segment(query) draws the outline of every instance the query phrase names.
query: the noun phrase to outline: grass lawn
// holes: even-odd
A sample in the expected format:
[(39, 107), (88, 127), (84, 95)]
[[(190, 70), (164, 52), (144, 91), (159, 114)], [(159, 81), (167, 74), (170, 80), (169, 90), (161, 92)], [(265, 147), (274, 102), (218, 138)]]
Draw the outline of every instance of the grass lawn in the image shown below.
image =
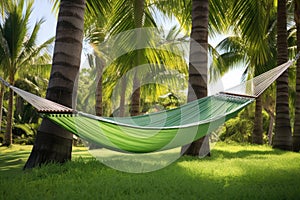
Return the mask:
[(300, 153), (278, 151), (266, 146), (259, 146), (217, 143), (212, 152), (212, 158), (198, 159), (190, 157), (183, 157), (170, 165), (160, 170), (152, 172), (137, 174), (121, 172), (106, 166), (92, 158), (84, 148), (73, 148), (73, 161), (62, 165), (51, 164), (32, 170), (22, 171), (23, 166), (31, 150), (31, 146), (15, 146), (11, 148), (0, 147), (0, 199), (6, 200), (13, 199), (116, 199), (185, 199), (189, 200), (196, 199), (300, 199)]

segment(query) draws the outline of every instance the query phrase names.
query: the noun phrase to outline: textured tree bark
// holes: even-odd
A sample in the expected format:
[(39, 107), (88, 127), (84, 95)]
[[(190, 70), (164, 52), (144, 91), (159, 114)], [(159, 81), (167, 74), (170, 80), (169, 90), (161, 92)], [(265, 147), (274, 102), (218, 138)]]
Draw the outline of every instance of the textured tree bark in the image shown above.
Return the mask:
[(119, 113), (119, 117), (125, 117), (125, 103), (126, 87), (126, 73), (121, 79), (121, 89), (120, 100)]
[[(53, 60), (52, 68), (46, 98), (69, 107), (73, 107), (74, 90), (74, 86), (79, 70), (81, 57), (83, 34), (84, 13), (85, 7), (85, 0), (61, 0), (56, 32), (56, 36)], [(72, 143), (73, 135), (65, 130), (61, 128), (47, 119), (43, 119), (42, 123), (38, 131), (37, 137), (30, 156), (25, 165), (24, 169), (32, 168), (47, 163), (54, 162), (63, 163), (71, 159)]]
[(262, 109), (262, 96), (259, 96), (256, 100), (255, 118), (254, 121), (254, 128), (252, 138), (252, 142), (255, 144), (263, 144), (263, 126)]
[(97, 76), (97, 86), (95, 95), (96, 101), (95, 108), (96, 114), (97, 116), (101, 116), (103, 115), (102, 98), (102, 87), (103, 75), (103, 71), (105, 64), (104, 60), (103, 60), (97, 56), (96, 57), (96, 66), (98, 75)]
[[(4, 142), (3, 146), (8, 146), (12, 145), (13, 141), (12, 133), (13, 117), (13, 109), (14, 97), (14, 93), (12, 89), (9, 89), (8, 105), (7, 118), (6, 130), (5, 131)], [(9, 83), (12, 85), (14, 85), (14, 76), (10, 76), (9, 79)]]
[(0, 87), (1, 88), (0, 91), (0, 133), (1, 131), (2, 124), (3, 110), (2, 112), (3, 108), (3, 100), (5, 89), (4, 90), (4, 86), (2, 83)]
[[(296, 70), (297, 68), (296, 83), (296, 93), (295, 112), (295, 121), (294, 125), (293, 144), (293, 151), (298, 152), (300, 151), (300, 62), (298, 59)], [(295, 5), (294, 16), (297, 29), (297, 52), (299, 52), (300, 50), (300, 0), (295, 0)]]
[(136, 116), (140, 114), (140, 82), (138, 76), (138, 74), (137, 69), (134, 76), (133, 85), (133, 91), (134, 89), (131, 99), (131, 106), (130, 115), (132, 116)]
[(4, 141), (3, 146), (8, 146), (12, 145), (13, 140), (12, 139), (12, 131), (13, 115), (13, 100), (14, 102), (13, 93), (14, 93), (12, 89), (9, 89), (9, 94), (8, 105), (7, 118), (7, 122), (5, 132)]
[[(288, 90), (289, 92), (288, 79), (288, 71), (287, 69), (277, 80), (276, 106), (275, 132), (273, 143), (273, 148), (276, 148), (284, 150), (292, 150), (292, 138), (290, 121), (289, 104), (289, 97)], [(282, 64), (288, 61), (288, 56), (287, 33), (287, 25), (286, 0), (278, 0), (277, 26), (277, 32), (278, 30), (277, 39), (277, 49), (278, 53), (277, 62), (278, 65)]]
[[(139, 72), (138, 67), (141, 63), (142, 55), (142, 50), (136, 50), (137, 54), (136, 53), (135, 66), (136, 67), (133, 83), (133, 93), (131, 99), (131, 108), (130, 112), (131, 116), (136, 116), (140, 114), (140, 95), (141, 91), (140, 86), (140, 81), (138, 76)], [(141, 33), (139, 29), (143, 27), (143, 20), (145, 5), (145, 0), (134, 0), (134, 18), (135, 26), (137, 34), (137, 45), (143, 41)]]
[(265, 109), (268, 114), (270, 118), (269, 126), (268, 135), (268, 139), (269, 141), (268, 143), (271, 147), (272, 143), (273, 135), (273, 130), (275, 118), (274, 113), (270, 110), (265, 108)]
[[(188, 102), (207, 96), (207, 69), (208, 59), (207, 55), (208, 43), (208, 27), (209, 5), (209, 0), (192, 0), (192, 23), (191, 38), (193, 39), (190, 43), (190, 52), (189, 75)], [(208, 136), (205, 137), (193, 142), (193, 143), (182, 148), (182, 153), (186, 155), (197, 156), (204, 157), (202, 156), (210, 155), (210, 148), (209, 143)]]

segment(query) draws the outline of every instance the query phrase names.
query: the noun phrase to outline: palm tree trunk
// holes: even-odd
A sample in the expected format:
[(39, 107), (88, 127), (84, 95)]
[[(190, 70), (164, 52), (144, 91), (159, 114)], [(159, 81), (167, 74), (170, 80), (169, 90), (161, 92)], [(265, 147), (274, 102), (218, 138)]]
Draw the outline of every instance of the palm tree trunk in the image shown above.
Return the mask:
[[(289, 104), (289, 95), (288, 90), (289, 92), (288, 79), (288, 70), (282, 74), (277, 80), (276, 106), (275, 132), (275, 136), (273, 142), (273, 148), (276, 148), (284, 150), (292, 150), (292, 138), (290, 121)], [(286, 0), (278, 0), (277, 26), (278, 35), (277, 38), (277, 49), (278, 53), (277, 64), (279, 65), (284, 63), (288, 61), (288, 56), (287, 33), (287, 27)]]
[[(140, 114), (140, 92), (141, 94), (140, 87), (140, 81), (138, 75), (139, 72), (138, 67), (141, 63), (142, 54), (142, 50), (137, 49), (136, 52), (137, 52), (136, 56), (135, 65), (136, 68), (134, 76), (133, 85), (133, 92), (131, 102), (131, 108), (130, 112), (131, 116), (136, 116)], [(143, 27), (143, 20), (145, 4), (145, 0), (134, 0), (134, 18), (135, 26), (137, 34), (137, 47), (142, 40), (141, 30), (138, 30)]]
[[(74, 87), (76, 79), (78, 75), (80, 65), (81, 57), (83, 34), (84, 13), (85, 7), (85, 0), (61, 0), (56, 33), (56, 37), (52, 68), (46, 98), (52, 100), (69, 107), (73, 107)], [(65, 130), (61, 128), (47, 119), (43, 119), (42, 123), (38, 131), (37, 137), (30, 156), (25, 165), (24, 169), (32, 168), (45, 163), (54, 162), (63, 163), (71, 159), (72, 143), (73, 135)]]
[(133, 84), (133, 93), (131, 99), (131, 106), (130, 115), (132, 116), (136, 116), (140, 114), (140, 85), (140, 81), (138, 77), (138, 74), (137, 69), (134, 75)]
[[(209, 5), (209, 0), (192, 0), (192, 24), (190, 48), (189, 78), (188, 99), (189, 102), (207, 96), (207, 66), (208, 60), (207, 56), (208, 42), (208, 27)], [(210, 150), (208, 138), (210, 136), (206, 136), (206, 140), (205, 137), (194, 142), (188, 147), (186, 146), (182, 148), (182, 152), (186, 155), (197, 156), (201, 156), (210, 155)]]
[[(8, 106), (7, 121), (5, 133), (4, 140), (4, 146), (8, 146), (12, 145), (12, 134), (13, 112), (13, 93), (14, 93), (12, 89), (9, 89), (9, 93)], [(12, 81), (9, 83), (13, 83)]]
[[(294, 125), (293, 144), (293, 149), (295, 152), (299, 152), (300, 150), (300, 62), (298, 59), (297, 63), (297, 67), (296, 84), (296, 93), (295, 112), (295, 121)], [(294, 16), (296, 24), (297, 30), (297, 52), (299, 52), (300, 50), (300, 0), (295, 0), (295, 5)]]
[(0, 93), (0, 133), (1, 131), (2, 125), (3, 111), (3, 100), (5, 89), (4, 85), (2, 83), (1, 85), (0, 88), (1, 86)]
[(98, 75), (97, 76), (97, 82), (96, 95), (95, 93), (96, 99), (96, 103), (95, 107), (96, 115), (98, 116), (102, 116), (103, 114), (102, 97), (102, 88), (103, 74), (103, 70), (105, 65), (103, 60), (97, 56), (96, 57), (96, 66)]
[(271, 146), (272, 145), (273, 131), (274, 124), (275, 118), (274, 113), (270, 110), (265, 108), (265, 109), (268, 114), (270, 118), (269, 126), (268, 131), (268, 138), (269, 142), (267, 143)]
[(126, 87), (126, 73), (121, 79), (121, 91), (120, 100), (119, 113), (119, 117), (125, 117), (125, 103)]
[(254, 121), (254, 128), (253, 132), (252, 141), (254, 144), (263, 144), (263, 126), (262, 109), (262, 96), (259, 96), (256, 100), (255, 118)]

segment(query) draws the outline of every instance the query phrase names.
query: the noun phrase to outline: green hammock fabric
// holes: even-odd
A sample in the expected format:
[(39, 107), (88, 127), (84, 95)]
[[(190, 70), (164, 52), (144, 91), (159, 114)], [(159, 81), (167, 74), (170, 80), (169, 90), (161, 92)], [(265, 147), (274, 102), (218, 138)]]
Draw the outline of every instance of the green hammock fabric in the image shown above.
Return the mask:
[(46, 114), (45, 116), (54, 122), (83, 139), (100, 145), (109, 149), (140, 153), (144, 153), (165, 150), (185, 145), (190, 143), (214, 131), (227, 120), (237, 115), (237, 113), (250, 103), (254, 101), (254, 98), (248, 98), (222, 94), (211, 96), (194, 101), (172, 110), (133, 117), (117, 118), (108, 118), (98, 117), (80, 112), (76, 114)]

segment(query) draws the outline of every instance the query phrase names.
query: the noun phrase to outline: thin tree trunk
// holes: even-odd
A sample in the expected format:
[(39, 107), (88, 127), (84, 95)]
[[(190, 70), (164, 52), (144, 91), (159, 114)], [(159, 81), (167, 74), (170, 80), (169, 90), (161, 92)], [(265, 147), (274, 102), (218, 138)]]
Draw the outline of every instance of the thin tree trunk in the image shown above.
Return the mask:
[(252, 142), (255, 144), (263, 144), (263, 126), (262, 109), (262, 96), (259, 96), (256, 100), (255, 118), (254, 121), (254, 128), (252, 138)]
[[(190, 52), (189, 75), (188, 102), (207, 96), (207, 68), (208, 60), (207, 56), (208, 44), (208, 26), (209, 4), (209, 0), (192, 0), (192, 23), (191, 38), (193, 39), (190, 43)], [(184, 146), (182, 149), (182, 153), (186, 155), (197, 156), (202, 156), (210, 155), (209, 135), (194, 142), (190, 145)]]
[[(275, 132), (273, 143), (273, 148), (276, 148), (284, 150), (292, 150), (292, 138), (290, 121), (289, 104), (289, 95), (288, 90), (289, 92), (288, 79), (288, 71), (287, 69), (277, 80), (276, 106)], [(287, 27), (286, 0), (278, 0), (277, 26), (278, 35), (277, 38), (277, 49), (278, 53), (277, 64), (280, 65), (288, 61), (288, 56), (287, 33)]]
[(103, 74), (103, 70), (105, 65), (103, 60), (97, 56), (96, 57), (96, 66), (98, 75), (97, 76), (97, 86), (95, 95), (96, 101), (95, 109), (97, 117), (98, 116), (102, 116), (103, 114), (102, 97), (102, 88)]
[(137, 69), (134, 75), (133, 86), (133, 93), (131, 99), (131, 108), (130, 112), (131, 116), (136, 116), (140, 114), (140, 82), (138, 76), (138, 74)]
[(12, 89), (9, 89), (9, 95), (8, 104), (7, 121), (5, 133), (4, 140), (4, 146), (8, 146), (12, 145), (12, 133), (13, 117), (13, 93), (14, 93)]
[(120, 100), (119, 113), (119, 117), (124, 117), (125, 115), (125, 103), (126, 87), (126, 73), (121, 79), (121, 91)]
[(273, 131), (274, 124), (275, 118), (274, 113), (270, 110), (265, 108), (265, 109), (268, 114), (270, 118), (269, 126), (268, 131), (268, 138), (269, 142), (267, 143), (271, 146), (272, 145)]
[(21, 97), (17, 96), (15, 99), (15, 116), (17, 116), (21, 115), (24, 109), (24, 101)]
[[(46, 98), (69, 107), (73, 107), (74, 88), (80, 65), (81, 57), (83, 34), (83, 28), (85, 4), (85, 0), (61, 0), (56, 33), (56, 37), (52, 67)], [(63, 163), (71, 159), (72, 143), (73, 135), (52, 122), (45, 118), (43, 120), (38, 132), (36, 140), (29, 158), (25, 164), (24, 169), (32, 168), (46, 163), (53, 162)]]
[(5, 89), (4, 85), (2, 83), (1, 85), (0, 88), (1, 86), (0, 93), (0, 133), (1, 131), (2, 125), (3, 111), (3, 100)]
[[(141, 63), (142, 55), (143, 52), (137, 48), (136, 51), (137, 52), (135, 61), (135, 65), (136, 69), (135, 71), (133, 83), (133, 93), (131, 99), (131, 108), (130, 112), (131, 116), (136, 116), (140, 114), (140, 96), (141, 92), (140, 85), (140, 81), (138, 76), (139, 72), (138, 68)], [(143, 41), (140, 28), (144, 27), (143, 26), (143, 20), (145, 4), (145, 0), (134, 0), (134, 18), (135, 26), (137, 34), (136, 45), (139, 46), (139, 43), (143, 42)]]
[[(295, 112), (295, 121), (294, 125), (293, 144), (293, 151), (298, 152), (300, 151), (300, 62), (298, 59), (297, 63), (297, 67), (296, 84), (296, 93)], [(300, 0), (295, 0), (295, 7), (294, 16), (296, 24), (297, 30), (297, 52), (299, 52), (300, 50)]]

